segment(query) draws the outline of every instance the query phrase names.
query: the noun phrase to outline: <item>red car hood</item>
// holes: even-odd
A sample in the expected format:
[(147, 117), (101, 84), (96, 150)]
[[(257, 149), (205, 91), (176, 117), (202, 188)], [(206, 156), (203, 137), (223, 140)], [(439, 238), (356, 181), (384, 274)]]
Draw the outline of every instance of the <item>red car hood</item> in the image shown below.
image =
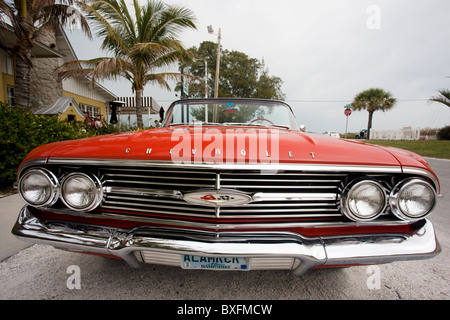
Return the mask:
[(318, 135), (312, 135), (292, 130), (283, 130), (249, 127), (229, 127), (192, 126), (188, 127), (173, 127), (148, 130), (135, 133), (125, 133), (54, 143), (37, 148), (30, 153), (26, 160), (41, 158), (100, 159), (119, 159), (165, 161), (188, 163), (250, 163), (254, 164), (263, 163), (291, 163), (314, 164), (391, 166), (408, 166), (424, 168), (428, 168), (426, 161), (421, 157), (408, 151), (371, 145), (353, 141), (345, 140)]

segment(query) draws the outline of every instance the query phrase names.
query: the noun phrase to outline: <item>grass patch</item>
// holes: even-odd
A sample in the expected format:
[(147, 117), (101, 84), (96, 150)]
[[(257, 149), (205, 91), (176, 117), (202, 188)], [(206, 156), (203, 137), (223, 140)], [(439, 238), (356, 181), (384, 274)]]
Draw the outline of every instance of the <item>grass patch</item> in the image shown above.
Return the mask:
[(425, 141), (417, 140), (412, 141), (406, 140), (362, 140), (362, 141), (373, 144), (379, 145), (399, 148), (411, 151), (416, 153), (422, 156), (427, 157), (446, 159), (450, 159), (450, 140), (429, 140)]

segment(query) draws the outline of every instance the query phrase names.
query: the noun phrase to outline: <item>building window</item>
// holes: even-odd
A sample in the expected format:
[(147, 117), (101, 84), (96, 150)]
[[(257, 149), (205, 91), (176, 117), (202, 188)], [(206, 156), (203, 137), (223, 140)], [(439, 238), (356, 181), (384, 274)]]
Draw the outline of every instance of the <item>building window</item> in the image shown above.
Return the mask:
[(8, 86), (7, 87), (7, 92), (8, 104), (12, 106), (16, 105), (15, 104), (14, 93), (14, 87)]
[(100, 115), (100, 108), (80, 103), (79, 106), (82, 111), (87, 115), (88, 114), (91, 119), (94, 118), (98, 118)]
[(1, 69), (2, 71), (0, 72), (10, 75), (14, 75), (13, 62), (13, 60), (11, 56), (4, 51), (0, 49)]

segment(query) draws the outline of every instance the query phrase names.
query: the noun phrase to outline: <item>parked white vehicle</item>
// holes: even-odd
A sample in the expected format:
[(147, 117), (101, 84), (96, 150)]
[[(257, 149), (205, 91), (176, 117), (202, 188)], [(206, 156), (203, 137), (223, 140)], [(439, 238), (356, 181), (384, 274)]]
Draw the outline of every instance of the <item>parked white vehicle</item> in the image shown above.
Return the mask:
[(327, 131), (322, 134), (330, 136), (333, 137), (340, 138), (340, 134), (338, 132), (332, 131)]

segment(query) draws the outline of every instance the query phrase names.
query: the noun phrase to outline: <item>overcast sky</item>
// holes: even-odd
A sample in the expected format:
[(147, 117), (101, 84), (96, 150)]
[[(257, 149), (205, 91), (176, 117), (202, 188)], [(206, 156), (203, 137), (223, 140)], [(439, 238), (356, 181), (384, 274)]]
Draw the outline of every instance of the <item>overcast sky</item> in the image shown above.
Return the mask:
[[(253, 58), (263, 59), (271, 75), (280, 77), (284, 82), (282, 89), (286, 96), (286, 102), (292, 106), (300, 124), (305, 124), (308, 130), (320, 133), (327, 130), (345, 132), (346, 120), (343, 107), (352, 101), (356, 94), (369, 88), (378, 87), (390, 92), (399, 101), (391, 111), (374, 113), (373, 129), (398, 129), (406, 126), (439, 128), (450, 124), (450, 108), (427, 100), (441, 89), (450, 87), (450, 1), (446, 0), (307, 0), (165, 0), (169, 4), (180, 4), (192, 10), (196, 14), (198, 31), (185, 31), (182, 40), (186, 47), (197, 46), (203, 41), (217, 41), (217, 36), (208, 34), (207, 26), (212, 25), (216, 32), (222, 28), (222, 48), (243, 52)], [(75, 32), (67, 32), (79, 60), (104, 55), (97, 50), (100, 41), (91, 42)], [(161, 91), (158, 87), (146, 86), (144, 96), (151, 96), (166, 108), (176, 98), (175, 92)], [(355, 132), (367, 126), (368, 112), (353, 112), (348, 119), (348, 132)], [(119, 96), (132, 96), (130, 85), (125, 80), (120, 83), (104, 83), (106, 87)]]

